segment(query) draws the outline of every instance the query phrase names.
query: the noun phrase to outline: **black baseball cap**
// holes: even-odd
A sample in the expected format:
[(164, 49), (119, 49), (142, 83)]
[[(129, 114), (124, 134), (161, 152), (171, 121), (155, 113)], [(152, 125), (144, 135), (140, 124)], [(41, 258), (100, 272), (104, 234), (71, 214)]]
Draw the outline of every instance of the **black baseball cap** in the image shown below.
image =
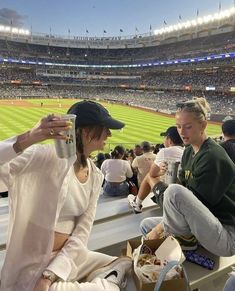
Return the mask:
[(222, 125), (222, 130), (223, 134), (224, 134), (228, 136), (234, 136), (235, 134), (235, 119), (233, 119), (225, 121)]
[(166, 131), (167, 132), (164, 132), (160, 133), (160, 136), (166, 136), (170, 137), (172, 141), (175, 145), (179, 145), (183, 144), (183, 142), (177, 130), (177, 127), (175, 126), (171, 126), (173, 127), (169, 127)]
[(78, 117), (76, 117), (75, 126), (76, 128), (84, 126), (90, 126), (94, 125), (102, 126), (106, 127), (110, 129), (120, 129), (124, 127), (125, 125), (124, 123), (113, 118), (112, 118), (107, 109), (102, 106), (101, 104), (91, 101), (82, 101), (74, 104), (70, 108), (67, 113), (70, 114), (74, 114)]

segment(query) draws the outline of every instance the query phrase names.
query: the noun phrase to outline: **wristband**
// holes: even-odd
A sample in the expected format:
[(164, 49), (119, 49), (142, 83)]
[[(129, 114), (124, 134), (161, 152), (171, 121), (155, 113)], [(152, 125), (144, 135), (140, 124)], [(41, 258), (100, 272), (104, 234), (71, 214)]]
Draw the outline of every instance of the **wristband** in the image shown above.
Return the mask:
[(53, 283), (57, 280), (58, 276), (56, 274), (49, 270), (44, 270), (42, 274), (42, 276), (43, 278), (48, 280), (52, 282), (50, 283)]

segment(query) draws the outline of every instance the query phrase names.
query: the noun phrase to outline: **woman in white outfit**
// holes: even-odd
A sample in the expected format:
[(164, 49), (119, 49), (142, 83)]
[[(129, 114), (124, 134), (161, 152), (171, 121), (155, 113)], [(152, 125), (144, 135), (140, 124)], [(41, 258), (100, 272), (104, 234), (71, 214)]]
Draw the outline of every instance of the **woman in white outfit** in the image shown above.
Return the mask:
[(104, 107), (98, 103), (87, 101), (83, 101), (74, 104), (68, 112), (77, 116), (75, 125), (76, 131), (77, 154), (67, 159), (58, 158), (53, 145), (34, 145), (47, 139), (67, 139), (61, 132), (71, 128), (71, 123), (53, 115), (43, 119), (29, 131), (4, 141), (0, 142), (0, 176), (2, 180), (8, 187), (10, 216), (6, 255), (1, 274), (1, 291), (69, 291), (120, 290), (124, 282), (125, 273), (131, 268), (131, 261), (128, 257), (117, 258), (99, 253), (92, 252), (87, 249), (87, 244), (91, 228), (94, 220), (97, 202), (104, 176), (88, 157), (92, 151), (103, 149), (106, 140), (111, 134), (110, 129), (119, 129), (123, 127), (123, 123), (112, 118)]
[(134, 175), (133, 174), (131, 167), (128, 161), (124, 160), (123, 159), (125, 152), (125, 148), (119, 145), (114, 148), (114, 150), (111, 154), (112, 159), (106, 159), (103, 163), (101, 167), (101, 170), (104, 175), (105, 179), (105, 182), (103, 188), (103, 194), (106, 196), (116, 197), (119, 196), (127, 196), (129, 193), (129, 185), (127, 181), (125, 179), (130, 178)]

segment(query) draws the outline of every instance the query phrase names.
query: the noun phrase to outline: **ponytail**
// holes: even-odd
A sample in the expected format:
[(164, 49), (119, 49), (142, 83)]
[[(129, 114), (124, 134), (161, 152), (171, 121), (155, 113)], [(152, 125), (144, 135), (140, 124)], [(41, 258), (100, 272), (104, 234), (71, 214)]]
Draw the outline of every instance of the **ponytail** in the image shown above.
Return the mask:
[(86, 157), (84, 153), (84, 148), (82, 140), (82, 129), (80, 128), (78, 128), (76, 132), (76, 143), (77, 153), (79, 154), (77, 158), (79, 163), (83, 168), (87, 166), (87, 161)]

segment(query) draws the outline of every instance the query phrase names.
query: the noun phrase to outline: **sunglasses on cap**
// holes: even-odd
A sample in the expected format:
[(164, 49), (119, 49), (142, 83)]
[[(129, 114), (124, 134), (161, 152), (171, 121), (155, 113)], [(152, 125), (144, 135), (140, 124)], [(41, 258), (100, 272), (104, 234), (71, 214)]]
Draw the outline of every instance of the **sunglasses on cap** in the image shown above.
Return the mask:
[(191, 101), (181, 101), (176, 104), (176, 108), (182, 109), (186, 107), (190, 108), (195, 107), (197, 107), (195, 102)]

